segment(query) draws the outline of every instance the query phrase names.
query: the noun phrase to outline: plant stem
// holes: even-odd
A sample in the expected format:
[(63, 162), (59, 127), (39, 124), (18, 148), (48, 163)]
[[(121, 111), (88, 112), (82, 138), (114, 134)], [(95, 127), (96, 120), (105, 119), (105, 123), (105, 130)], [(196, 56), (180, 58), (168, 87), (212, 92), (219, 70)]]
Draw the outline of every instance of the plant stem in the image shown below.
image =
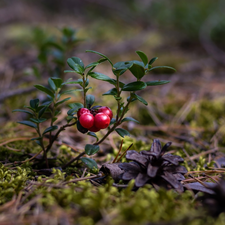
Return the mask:
[(85, 151), (84, 151), (81, 153), (76, 157), (71, 160), (63, 166), (62, 165), (62, 169), (65, 169), (71, 164), (75, 161), (79, 159), (84, 155), (85, 155)]
[(85, 75), (83, 75), (83, 89), (84, 95), (83, 93), (84, 101), (84, 108), (88, 107), (86, 105), (86, 92), (85, 88), (86, 80)]

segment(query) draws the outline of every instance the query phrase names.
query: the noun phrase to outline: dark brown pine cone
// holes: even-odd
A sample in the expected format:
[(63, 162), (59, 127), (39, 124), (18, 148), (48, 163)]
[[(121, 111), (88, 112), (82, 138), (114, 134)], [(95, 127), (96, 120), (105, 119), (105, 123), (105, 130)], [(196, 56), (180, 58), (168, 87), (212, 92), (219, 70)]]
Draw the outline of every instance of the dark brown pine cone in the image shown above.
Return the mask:
[(127, 163), (120, 163), (119, 168), (125, 172), (121, 175), (122, 180), (126, 182), (130, 181), (131, 179), (135, 179), (135, 187), (141, 187), (148, 183), (152, 184), (156, 188), (159, 186), (169, 189), (173, 188), (179, 192), (183, 192), (184, 189), (182, 184), (179, 182), (185, 179), (183, 175), (187, 172), (186, 168), (178, 164), (184, 161), (180, 156), (169, 154), (165, 154), (168, 148), (171, 144), (171, 142), (167, 142), (162, 149), (159, 139), (154, 139), (150, 151), (142, 151), (139, 153), (134, 150), (127, 151), (126, 155), (126, 159), (133, 161)]

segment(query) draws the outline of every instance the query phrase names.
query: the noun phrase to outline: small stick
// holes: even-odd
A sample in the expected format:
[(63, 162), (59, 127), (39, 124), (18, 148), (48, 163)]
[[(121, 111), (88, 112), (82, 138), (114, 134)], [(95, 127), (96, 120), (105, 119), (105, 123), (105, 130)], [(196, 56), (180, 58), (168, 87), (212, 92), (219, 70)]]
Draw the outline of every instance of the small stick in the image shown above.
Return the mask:
[(120, 157), (116, 162), (118, 163), (129, 149), (133, 146), (133, 142), (127, 149), (127, 150), (123, 152), (123, 153)]
[(119, 151), (116, 156), (112, 163), (115, 163), (116, 162), (119, 155), (122, 149), (123, 141), (125, 139), (122, 139), (120, 146)]
[(90, 179), (99, 177), (99, 175), (94, 175), (92, 176), (86, 177), (74, 179), (71, 180), (63, 183), (64, 185), (70, 183), (81, 181)]
[(196, 178), (189, 174), (188, 176), (195, 180), (204, 186), (204, 187), (209, 188), (209, 186), (205, 184), (203, 183), (205, 182), (203, 182), (197, 178)]

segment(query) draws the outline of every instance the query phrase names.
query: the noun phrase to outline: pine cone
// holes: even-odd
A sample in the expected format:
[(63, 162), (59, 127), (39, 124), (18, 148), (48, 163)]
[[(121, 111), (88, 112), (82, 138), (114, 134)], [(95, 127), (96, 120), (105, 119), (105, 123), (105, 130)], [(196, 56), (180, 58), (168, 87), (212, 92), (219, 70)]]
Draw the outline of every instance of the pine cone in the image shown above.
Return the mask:
[(126, 159), (133, 161), (127, 163), (120, 163), (118, 167), (125, 171), (121, 176), (122, 180), (126, 182), (130, 181), (131, 179), (135, 179), (135, 187), (141, 187), (148, 183), (152, 184), (156, 189), (159, 185), (166, 188), (169, 189), (173, 188), (179, 192), (183, 192), (184, 189), (182, 184), (179, 182), (185, 179), (183, 175), (187, 172), (186, 168), (178, 164), (184, 161), (180, 156), (169, 154), (165, 154), (168, 148), (172, 144), (169, 142), (162, 148), (159, 140), (154, 138), (150, 151), (142, 151), (139, 153), (134, 150), (127, 151), (126, 155)]

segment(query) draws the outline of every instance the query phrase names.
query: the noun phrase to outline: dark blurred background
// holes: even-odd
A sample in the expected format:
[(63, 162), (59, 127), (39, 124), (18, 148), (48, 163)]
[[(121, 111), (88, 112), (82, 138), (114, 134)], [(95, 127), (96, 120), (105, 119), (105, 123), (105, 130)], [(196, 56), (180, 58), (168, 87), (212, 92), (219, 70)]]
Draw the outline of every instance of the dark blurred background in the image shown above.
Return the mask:
[[(10, 110), (10, 98), (27, 93), (31, 93), (33, 83), (46, 83), (46, 79), (51, 76), (68, 77), (62, 73), (66, 66), (66, 58), (73, 56), (81, 57), (85, 63), (89, 63), (97, 57), (93, 54), (85, 53), (85, 49), (92, 49), (103, 53), (112, 58), (113, 61), (138, 59), (135, 50), (143, 51), (151, 58), (156, 56), (160, 58), (155, 65), (168, 65), (177, 68), (177, 74), (172, 74), (167, 70), (155, 70), (152, 79), (171, 79), (173, 84), (161, 90), (161, 97), (173, 91), (189, 98), (194, 93), (205, 92), (209, 98), (211, 93), (224, 94), (223, 84), (224, 80), (225, 50), (225, 2), (221, 0), (179, 0), (107, 0), (41, 0), (37, 1), (21, 0), (0, 0), (0, 31), (1, 35), (0, 50), (0, 102), (2, 106), (0, 113), (8, 115)], [(113, 76), (106, 64), (103, 68), (108, 76)], [(21, 107), (22, 102), (17, 101), (15, 107)]]

